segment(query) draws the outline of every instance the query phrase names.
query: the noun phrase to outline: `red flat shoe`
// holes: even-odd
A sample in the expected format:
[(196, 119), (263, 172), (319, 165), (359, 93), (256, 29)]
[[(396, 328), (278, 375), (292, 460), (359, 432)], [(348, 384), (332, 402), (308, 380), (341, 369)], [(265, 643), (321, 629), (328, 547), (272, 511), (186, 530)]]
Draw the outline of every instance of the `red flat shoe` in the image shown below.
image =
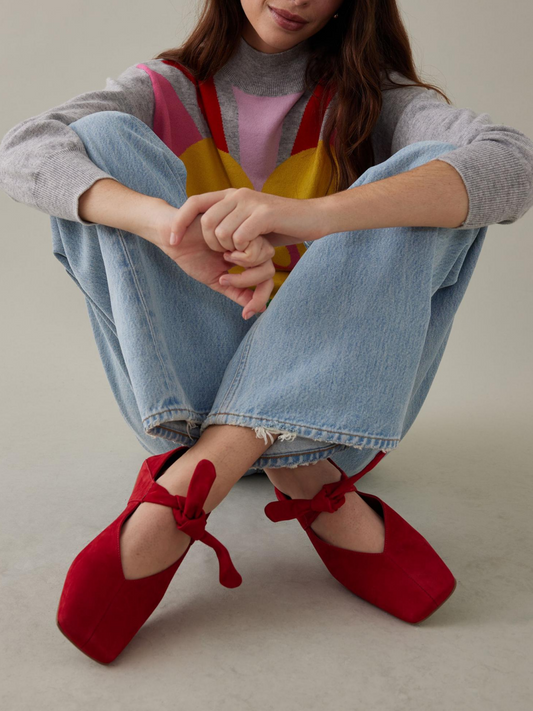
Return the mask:
[[(296, 518), (307, 534), (316, 550), (329, 571), (339, 582), (357, 596), (400, 619), (410, 623), (418, 623), (428, 618), (450, 597), (456, 587), (456, 580), (447, 566), (425, 538), (379, 497), (359, 491), (354, 487), (354, 482), (374, 467), (386, 453), (380, 451), (366, 468), (349, 478), (333, 460), (327, 458), (342, 473), (339, 482), (326, 483), (312, 499), (292, 499), (274, 487), (278, 501), (267, 504), (264, 512), (274, 522)], [(358, 552), (328, 544), (312, 530), (311, 525), (322, 511), (335, 512), (345, 503), (345, 493), (355, 491), (383, 518), (385, 529), (384, 551), (380, 553)]]
[[(124, 511), (80, 552), (69, 567), (60, 598), (56, 618), (57, 627), (78, 649), (95, 661), (106, 665), (114, 660), (132, 639), (159, 604), (179, 566), (195, 540), (199, 540), (213, 548), (219, 561), (219, 579), (221, 584), (229, 588), (239, 587), (243, 580), (235, 568), (228, 552), (221, 542), (204, 529), (209, 515), (202, 508), (217, 475), (211, 460), (204, 459), (198, 462), (190, 482), (186, 496), (172, 495), (155, 480), (190, 447), (182, 446), (159, 455), (151, 456), (143, 462), (132, 493)], [(126, 579), (123, 573), (120, 551), (120, 528), (142, 502), (153, 502), (171, 507), (178, 528), (191, 537), (189, 546), (179, 559), (162, 571), (140, 579)]]

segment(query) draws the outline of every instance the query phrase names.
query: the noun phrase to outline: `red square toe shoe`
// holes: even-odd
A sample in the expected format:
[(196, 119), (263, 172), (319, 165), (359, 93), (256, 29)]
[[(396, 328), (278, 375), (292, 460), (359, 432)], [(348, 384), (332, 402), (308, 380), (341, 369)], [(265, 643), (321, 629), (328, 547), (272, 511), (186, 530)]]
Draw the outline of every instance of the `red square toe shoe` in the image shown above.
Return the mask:
[[(57, 628), (81, 651), (98, 663), (107, 664), (114, 660), (132, 639), (159, 604), (176, 572), (195, 540), (199, 540), (213, 548), (218, 558), (220, 584), (230, 588), (237, 587), (243, 582), (224, 545), (204, 529), (210, 513), (204, 513), (203, 506), (217, 474), (211, 461), (204, 459), (198, 463), (191, 479), (186, 496), (173, 495), (155, 480), (190, 447), (182, 446), (159, 455), (151, 456), (143, 462), (125, 510), (87, 545), (79, 553), (69, 567), (60, 597), (56, 618)], [(171, 507), (178, 528), (191, 537), (189, 545), (181, 557), (165, 569), (153, 575), (137, 579), (126, 579), (123, 573), (120, 551), (120, 529), (142, 502), (153, 502)]]
[[(354, 487), (354, 482), (374, 467), (386, 453), (380, 451), (366, 468), (349, 478), (333, 460), (329, 459), (341, 473), (341, 480), (324, 485), (312, 499), (292, 499), (274, 487), (277, 501), (269, 503), (265, 508), (265, 515), (274, 522), (296, 518), (305, 531), (318, 554), (333, 577), (357, 596), (402, 620), (411, 623), (418, 623), (428, 618), (451, 596), (456, 586), (456, 581), (452, 573), (427, 540), (396, 512), (377, 496), (359, 491)], [(346, 502), (344, 494), (354, 490), (383, 519), (385, 531), (384, 550), (380, 553), (360, 552), (342, 548), (327, 543), (314, 532), (310, 525), (322, 511), (335, 512)]]

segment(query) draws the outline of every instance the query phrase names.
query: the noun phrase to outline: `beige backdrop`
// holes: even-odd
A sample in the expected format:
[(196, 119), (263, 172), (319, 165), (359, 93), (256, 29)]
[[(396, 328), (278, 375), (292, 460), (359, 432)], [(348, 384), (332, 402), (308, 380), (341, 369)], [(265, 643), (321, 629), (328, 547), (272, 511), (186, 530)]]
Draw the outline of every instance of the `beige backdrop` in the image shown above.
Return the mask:
[[(2, 554), (5, 572), (2, 611), (12, 673), (3, 684), (11, 708), (29, 709), (37, 695), (40, 709), (96, 709), (103, 694), (110, 708), (149, 709), (156, 692), (159, 710), (201, 701), (216, 709), (321, 709), (334, 689), (337, 708), (427, 709), (426, 692), (436, 693), (431, 709), (525, 709), (530, 680), (526, 665), (527, 629), (532, 619), (530, 554), (532, 474), (533, 210), (515, 224), (490, 226), (476, 270), (456, 317), (449, 343), (426, 403), (407, 437), (361, 488), (379, 493), (430, 539), (459, 578), (458, 590), (436, 620), (420, 632), (351, 597), (327, 578), (303, 534), (287, 524), (274, 527), (262, 514), (262, 506), (273, 497), (269, 481), (259, 475), (239, 482), (211, 526), (235, 555), (247, 584), (229, 593), (219, 586), (210, 554), (196, 552), (187, 569), (194, 579), (182, 577), (167, 604), (173, 606), (128, 654), (120, 675), (106, 674), (68, 644), (55, 628), (54, 614), (63, 578), (75, 553), (121, 512), (145, 452), (122, 419), (99, 360), (83, 297), (52, 253), (48, 215), (16, 202), (0, 191), (2, 361), (1, 378)], [(28, 1), (2, 5), (0, 29), (0, 134), (25, 119), (83, 92), (101, 87), (128, 67), (180, 42), (193, 22), (198, 4), (184, 0)], [(529, 0), (404, 0), (401, 4), (422, 76), (445, 89), (455, 105), (482, 112), (533, 137), (533, 94), (531, 90), (533, 6)], [(204, 624), (218, 629), (211, 645)], [(304, 564), (303, 582), (290, 569)], [(187, 598), (187, 616), (179, 614), (182, 597)], [(296, 9), (289, 1), (279, 0), (278, 6)], [(254, 537), (241, 535), (247, 524)]]

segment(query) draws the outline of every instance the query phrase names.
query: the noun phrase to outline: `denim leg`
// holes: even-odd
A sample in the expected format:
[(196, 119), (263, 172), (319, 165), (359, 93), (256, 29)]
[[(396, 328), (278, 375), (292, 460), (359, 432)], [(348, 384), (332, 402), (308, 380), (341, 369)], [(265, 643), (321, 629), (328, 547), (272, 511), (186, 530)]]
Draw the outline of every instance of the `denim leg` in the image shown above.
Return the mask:
[[(305, 244), (308, 248), (263, 314), (257, 315), (226, 370), (210, 414), (202, 421), (201, 432), (211, 424), (231, 424), (253, 427), (257, 436), (267, 438), (269, 431), (282, 434), (254, 464), (258, 467), (296, 467), (330, 457), (350, 475), (359, 471), (380, 451), (390, 452), (397, 447), (413, 423), (427, 395), (445, 349), (453, 319), (473, 273), (488, 227), (463, 229), (424, 227), (397, 227), (339, 232)], [(355, 187), (413, 169), (455, 148), (452, 144), (426, 140), (403, 148), (385, 161), (366, 170), (351, 187)]]
[[(189, 276), (157, 246), (134, 234), (99, 224), (88, 225), (51, 216), (53, 253), (83, 293), (100, 356), (109, 382), (122, 414), (144, 448), (152, 454), (158, 454), (182, 444), (191, 444), (199, 438), (199, 426), (210, 410), (227, 365), (253, 323), (242, 319), (242, 307)], [(143, 122), (128, 114), (113, 111), (91, 114), (69, 125), (82, 139), (90, 160), (128, 187), (141, 193), (161, 198), (177, 208), (186, 201), (186, 169), (182, 161)]]

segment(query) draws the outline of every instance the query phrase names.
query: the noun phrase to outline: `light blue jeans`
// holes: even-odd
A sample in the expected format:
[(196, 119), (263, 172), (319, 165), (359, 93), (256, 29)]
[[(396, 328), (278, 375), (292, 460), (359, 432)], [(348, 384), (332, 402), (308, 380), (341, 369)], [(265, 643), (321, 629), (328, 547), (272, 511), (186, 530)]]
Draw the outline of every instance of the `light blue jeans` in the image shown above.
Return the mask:
[[(281, 434), (245, 474), (267, 467), (296, 467), (330, 457), (350, 476), (362, 470), (380, 451), (388, 452), (396, 448), (413, 423), (427, 395), (445, 349), (454, 318), (475, 267), (488, 228), (460, 229), (425, 227), (398, 227), (338, 232), (304, 244), (308, 248), (264, 312), (244, 321), (241, 306), (189, 276), (157, 246), (134, 234), (98, 224), (89, 225), (51, 216), (53, 253), (84, 294), (94, 335), (106, 374), (121, 413), (144, 448), (155, 455), (184, 444), (192, 445), (208, 425), (226, 424), (250, 427), (268, 444), (270, 431)], [(90, 160), (125, 185), (138, 192), (163, 199), (178, 209), (187, 198), (185, 165), (143, 122), (128, 114), (112, 111), (88, 115), (69, 125), (82, 140)], [(455, 148), (452, 144), (425, 140), (408, 146), (362, 174), (352, 188), (413, 169)]]

